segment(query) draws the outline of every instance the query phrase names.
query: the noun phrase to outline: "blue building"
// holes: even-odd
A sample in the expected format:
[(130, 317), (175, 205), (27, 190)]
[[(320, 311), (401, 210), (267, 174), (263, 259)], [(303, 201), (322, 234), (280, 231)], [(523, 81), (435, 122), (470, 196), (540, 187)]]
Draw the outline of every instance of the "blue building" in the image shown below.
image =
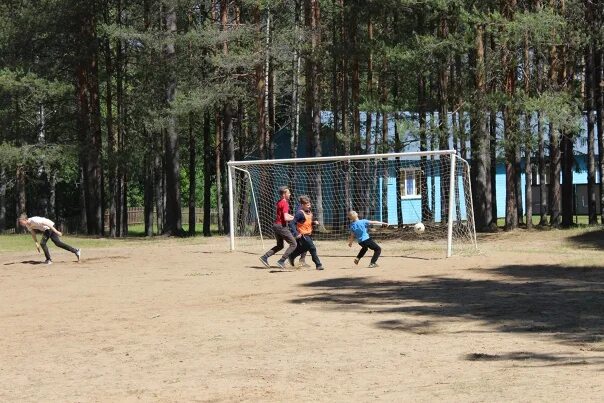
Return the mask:
[[(404, 225), (422, 221), (421, 196), (418, 185), (421, 172), (418, 165), (412, 165), (399, 167), (398, 172), (390, 168), (387, 180), (380, 178), (377, 192), (379, 200), (373, 213), (375, 219), (392, 223), (397, 223), (397, 203), (401, 204)], [(573, 172), (573, 180), (575, 188), (575, 214), (580, 215), (587, 214), (587, 164), (585, 152), (585, 142), (580, 135), (576, 147), (575, 166)], [(423, 193), (429, 198), (427, 202), (433, 210), (433, 218), (436, 223), (441, 221), (441, 204), (440, 185), (441, 179), (438, 165), (426, 177), (428, 191)], [(497, 163), (496, 176), (496, 201), (498, 218), (505, 217), (505, 206), (506, 184), (504, 163), (501, 161)], [(325, 111), (322, 118), (324, 122), (325, 133), (322, 137), (322, 144), (323, 156), (331, 156), (335, 154), (335, 135), (330, 131), (331, 115)], [(276, 145), (275, 158), (288, 158), (290, 154), (290, 136), (288, 131), (283, 130), (275, 134)], [(534, 168), (532, 189), (533, 195), (533, 215), (540, 214), (542, 206), (540, 192), (539, 176)], [(308, 137), (301, 132), (298, 150), (298, 157), (310, 157), (310, 142)], [(521, 187), (523, 211), (525, 211), (525, 186), (524, 161), (521, 170)], [(418, 151), (418, 142), (409, 141), (406, 145), (404, 151)], [(462, 215), (456, 218), (466, 220), (466, 207), (463, 202), (459, 206)], [(394, 137), (394, 121), (390, 120), (388, 129), (390, 138)], [(408, 132), (403, 132), (402, 138), (408, 138), (413, 136)], [(460, 178), (460, 194), (463, 194), (463, 182)], [(397, 174), (401, 189), (397, 192)], [(597, 210), (599, 212), (599, 191), (596, 197), (598, 201)], [(361, 113), (361, 122), (365, 122), (365, 115)], [(549, 174), (546, 180), (546, 186), (550, 183)], [(365, 134), (365, 129), (361, 126), (361, 132)], [(388, 199), (384, 204), (384, 197)], [(378, 122), (374, 117), (373, 122)], [(452, 143), (449, 148), (454, 148)], [(598, 176), (595, 181), (600, 181)]]

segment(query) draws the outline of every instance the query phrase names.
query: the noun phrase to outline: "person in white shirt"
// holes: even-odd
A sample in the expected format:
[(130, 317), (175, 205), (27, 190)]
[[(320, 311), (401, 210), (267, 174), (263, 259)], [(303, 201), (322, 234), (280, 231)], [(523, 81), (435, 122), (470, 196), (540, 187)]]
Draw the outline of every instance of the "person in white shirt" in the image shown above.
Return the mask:
[[(52, 264), (51, 257), (47, 245), (46, 245), (49, 238), (52, 240), (55, 245), (70, 252), (74, 253), (79, 261), (81, 256), (81, 250), (68, 245), (62, 242), (59, 238), (63, 234), (54, 227), (55, 223), (47, 218), (36, 216), (29, 218), (23, 213), (18, 220), (19, 224), (27, 229), (31, 234), (39, 254), (40, 252), (40, 246), (43, 250), (46, 258), (45, 264)], [(38, 242), (36, 233), (43, 233), (42, 240), (39, 244)]]

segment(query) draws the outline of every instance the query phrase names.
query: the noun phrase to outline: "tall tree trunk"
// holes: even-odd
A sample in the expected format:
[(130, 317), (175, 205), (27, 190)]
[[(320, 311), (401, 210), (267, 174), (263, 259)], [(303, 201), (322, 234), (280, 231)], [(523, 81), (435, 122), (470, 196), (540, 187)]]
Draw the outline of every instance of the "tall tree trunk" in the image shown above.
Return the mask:
[[(319, 0), (307, 0), (306, 12), (308, 13), (306, 17), (307, 24), (311, 31), (311, 47), (309, 56), (307, 60), (307, 101), (312, 120), (311, 127), (311, 136), (312, 152), (314, 157), (318, 157), (322, 156), (321, 134), (321, 96), (320, 92), (321, 72), (319, 59), (319, 48), (321, 44), (320, 17), (320, 13)], [(322, 227), (324, 224), (323, 196), (322, 189), (322, 175), (320, 167), (315, 174), (315, 189), (314, 189), (316, 217)]]
[(596, 47), (594, 43), (595, 52), (594, 50), (594, 95), (596, 106), (596, 119), (597, 133), (598, 155), (598, 166), (597, 168), (600, 180), (599, 182), (600, 198), (600, 222), (604, 224), (604, 142), (604, 101), (603, 97), (604, 95), (602, 79), (602, 59), (603, 53), (601, 49)]
[(562, 136), (561, 144), (562, 164), (563, 169), (562, 174), (562, 227), (570, 227), (573, 223), (574, 201), (573, 170), (574, 161), (573, 146), (573, 141), (568, 134)]
[(492, 215), (494, 227), (497, 228), (499, 215), (498, 217), (497, 188), (497, 118), (497, 111), (491, 110), (489, 114), (489, 128), (490, 150), (489, 148), (490, 156), (490, 164), (491, 168), (490, 177), (491, 186), (490, 187), (491, 191), (492, 209)]
[[(373, 24), (369, 15), (367, 28), (368, 32), (368, 48), (367, 71), (367, 97), (371, 105), (374, 99), (373, 88), (373, 54), (372, 50), (373, 36)], [(370, 108), (366, 109), (365, 130), (365, 154), (371, 154), (372, 126), (372, 112)], [(379, 152), (375, 148), (374, 153)]]
[[(258, 111), (257, 129), (259, 150), (259, 158), (264, 159), (268, 158), (269, 151), (268, 130), (268, 99), (267, 95), (268, 89), (268, 84), (267, 80), (268, 70), (266, 66), (268, 54), (265, 54), (263, 62), (258, 62), (255, 67), (256, 89), (256, 108)], [(226, 31), (228, 22), (228, 0), (221, 0), (221, 29)], [(258, 28), (258, 38), (264, 35), (262, 28), (261, 19), (260, 6), (256, 6), (253, 11), (254, 21)], [(223, 53), (228, 53), (228, 46), (225, 40), (223, 47)], [(268, 46), (265, 46), (263, 50), (266, 53), (268, 50)], [(267, 35), (264, 39), (268, 39)]]
[(353, 142), (351, 152), (353, 154), (361, 154), (361, 148), (360, 117), (360, 66), (358, 54), (358, 40), (357, 17), (353, 12), (349, 27), (350, 27), (352, 55), (351, 57), (352, 61), (351, 91), (352, 111), (352, 136)]
[(189, 201), (189, 223), (188, 221), (189, 227), (188, 231), (190, 235), (195, 235), (196, 228), (196, 161), (197, 157), (196, 142), (196, 137), (194, 129), (194, 123), (192, 113), (189, 116)]
[(158, 134), (155, 143), (155, 153), (153, 163), (155, 185), (154, 185), (157, 222), (157, 230), (159, 234), (164, 233), (165, 217), (165, 205), (164, 201), (165, 189), (164, 173), (165, 173), (162, 155), (163, 155), (164, 134), (163, 131)]
[(56, 170), (51, 170), (48, 172), (49, 188), (49, 195), (48, 216), (49, 218), (56, 221), (58, 217), (56, 206), (56, 194), (57, 174)]
[[(227, 103), (223, 110), (223, 128), (224, 132), (223, 135), (224, 141), (223, 146), (224, 156), (223, 163), (235, 160), (233, 130), (233, 118), (234, 112), (230, 103)], [(228, 233), (231, 229), (229, 226), (229, 209), (228, 192), (224, 191), (223, 194), (222, 204), (223, 202), (223, 230)], [(226, 189), (227, 176), (225, 167), (225, 172), (223, 185)]]
[(98, 51), (96, 37), (96, 25), (93, 8), (81, 8), (79, 24), (80, 28), (79, 37), (81, 43), (79, 56), (75, 71), (76, 83), (76, 91), (78, 104), (78, 126), (82, 167), (85, 171), (84, 181), (86, 200), (87, 230), (88, 234), (99, 234), (103, 233), (102, 222), (102, 197), (101, 190), (102, 176), (101, 153), (102, 140), (101, 135), (100, 106), (97, 56)]
[[(532, 136), (531, 115), (530, 111), (525, 110), (524, 114), (525, 120), (524, 124), (525, 134), (525, 194), (526, 226), (528, 230), (531, 230), (533, 226), (532, 217), (533, 213), (532, 208), (532, 164), (531, 160), (532, 148)], [(524, 53), (524, 88), (525, 96), (530, 96), (530, 91), (531, 66), (530, 59), (530, 47), (528, 34), (525, 34)]]
[[(153, 209), (154, 189), (153, 166), (152, 158), (154, 158), (151, 152), (148, 150), (145, 155), (144, 166), (144, 227), (145, 236), (153, 236)], [(146, 138), (148, 134), (145, 129)]]
[(4, 167), (0, 167), (0, 234), (6, 230), (6, 196), (7, 186), (6, 171)]
[[(428, 151), (427, 127), (426, 116), (427, 111), (426, 88), (425, 76), (423, 72), (419, 72), (418, 75), (418, 112), (420, 144), (420, 151)], [(421, 212), (421, 222), (429, 222), (433, 221), (433, 212), (430, 208), (429, 199), (428, 178), (431, 174), (432, 168), (431, 169), (432, 162), (428, 163), (428, 159), (425, 155), (420, 158), (420, 163), (422, 167), (422, 173), (420, 177)], [(400, 205), (400, 197), (397, 197), (397, 204)], [(397, 173), (397, 178), (399, 178), (401, 174)], [(402, 216), (400, 222), (402, 225)], [(433, 194), (431, 198), (435, 198)], [(400, 187), (398, 184), (397, 189)]]
[[(439, 150), (445, 150), (450, 148), (449, 143), (448, 100), (449, 82), (449, 67), (450, 61), (448, 57), (443, 61), (443, 65), (439, 67), (438, 80), (438, 91), (439, 145)], [(448, 222), (449, 204), (449, 193), (453, 184), (450, 183), (450, 159), (441, 159), (440, 187), (441, 209), (441, 222), (444, 223)], [(449, 37), (449, 25), (446, 17), (441, 17), (438, 30), (438, 36), (443, 40)]]
[[(518, 228), (518, 192), (517, 169), (518, 148), (517, 141), (517, 118), (514, 110), (511, 105), (515, 95), (516, 67), (514, 52), (510, 44), (506, 43), (502, 48), (502, 65), (505, 73), (504, 86), (504, 91), (506, 95), (506, 104), (503, 111), (504, 123), (505, 155), (506, 185), (506, 219), (505, 226), (506, 230), (512, 230)], [(516, 0), (506, 0), (503, 5), (502, 15), (509, 20), (513, 20), (516, 6)]]
[(109, 183), (109, 227), (110, 237), (116, 237), (117, 233), (116, 228), (116, 210), (117, 186), (117, 137), (114, 129), (113, 112), (113, 102), (112, 79), (113, 73), (112, 52), (109, 38), (105, 42), (105, 52), (106, 82), (106, 115), (107, 137), (107, 155)]
[(86, 162), (80, 162), (78, 194), (79, 198), (79, 225), (77, 229), (78, 233), (86, 233), (88, 225), (87, 224), (87, 210), (86, 203), (85, 170), (84, 166)]
[(550, 219), (550, 225), (557, 228), (561, 222), (560, 207), (561, 209), (561, 187), (560, 183), (561, 163), (560, 134), (558, 129), (551, 122), (549, 126), (550, 136), (550, 198), (549, 208), (551, 212)]
[(203, 134), (204, 150), (204, 208), (203, 231), (203, 235), (207, 237), (211, 236), (211, 195), (212, 177), (211, 175), (212, 159), (211, 138), (210, 140), (211, 132), (210, 115), (207, 110), (204, 114)]
[(301, 60), (301, 53), (300, 48), (303, 42), (301, 25), (302, 7), (302, 0), (295, 0), (295, 18), (296, 44), (294, 49), (293, 64), (292, 72), (293, 70), (292, 107), (292, 131), (290, 149), (290, 158), (297, 158), (300, 129), (300, 94)]
[[(172, 235), (179, 235), (182, 231), (181, 215), (180, 180), (179, 140), (176, 128), (176, 118), (170, 110), (166, 123), (166, 143), (165, 147), (166, 179), (166, 224), (164, 228), (164, 233)], [(166, 106), (171, 107), (175, 99), (176, 85), (175, 35), (177, 30), (175, 5), (171, 3), (165, 3), (166, 11), (165, 20), (168, 37), (168, 40), (164, 48), (164, 52), (168, 76), (165, 91)]]
[(542, 115), (539, 111), (537, 114), (538, 134), (538, 162), (539, 178), (540, 200), (540, 220), (539, 225), (543, 226), (547, 225), (547, 217), (549, 204), (548, 199), (547, 171), (547, 166), (545, 158), (545, 141), (544, 130), (545, 124)]
[[(16, 168), (16, 175), (15, 192), (17, 197), (16, 208), (16, 216), (18, 219), (21, 214), (27, 214), (26, 189), (26, 175), (24, 166), (19, 164)], [(17, 223), (15, 227), (15, 233), (23, 233), (24, 229)]]
[(475, 48), (475, 100), (472, 112), (472, 128), (471, 146), (472, 152), (471, 167), (472, 171), (471, 182), (476, 231), (488, 231), (493, 221), (491, 191), (491, 173), (490, 140), (487, 129), (486, 112), (483, 106), (486, 93), (485, 50), (484, 43), (484, 25), (476, 25)]
[(216, 113), (216, 123), (215, 144), (215, 148), (216, 190), (217, 221), (218, 223), (218, 232), (224, 235), (223, 218), (223, 206), (222, 202), (223, 198), (223, 178), (222, 169), (224, 144), (223, 143), (223, 125), (221, 113)]
[[(587, 115), (587, 164), (588, 178), (587, 182), (588, 222), (591, 226), (597, 224), (597, 220), (595, 182), (596, 177), (595, 158), (595, 135), (594, 131), (596, 118), (595, 114), (594, 89), (595, 85), (593, 72), (594, 64), (593, 46), (588, 46), (586, 52), (585, 58), (586, 62), (585, 67), (585, 108)], [(586, 19), (591, 17), (587, 14)]]

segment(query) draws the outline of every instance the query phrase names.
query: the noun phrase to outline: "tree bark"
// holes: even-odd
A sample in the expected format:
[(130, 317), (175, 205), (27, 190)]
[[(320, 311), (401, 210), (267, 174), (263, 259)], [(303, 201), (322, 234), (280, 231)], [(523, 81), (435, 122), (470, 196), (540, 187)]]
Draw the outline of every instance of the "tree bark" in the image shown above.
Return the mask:
[[(444, 150), (449, 149), (448, 97), (449, 83), (449, 67), (450, 61), (447, 57), (439, 68), (438, 79), (438, 113), (439, 123), (438, 127), (439, 139), (439, 149)], [(450, 159), (441, 159), (440, 187), (441, 209), (441, 222), (444, 223), (448, 222), (449, 204), (449, 192), (452, 190), (450, 180)], [(439, 38), (445, 40), (449, 35), (449, 25), (446, 17), (441, 17), (439, 24), (438, 33)]]
[(102, 142), (101, 133), (98, 69), (96, 26), (93, 8), (83, 8), (80, 13), (79, 27), (80, 53), (75, 68), (78, 120), (78, 128), (80, 144), (80, 160), (83, 164), (84, 174), (84, 185), (86, 201), (87, 233), (99, 235), (103, 233), (102, 222), (102, 176), (101, 153)]
[[(595, 113), (594, 90), (595, 86), (593, 70), (594, 66), (594, 61), (593, 48), (590, 43), (587, 48), (585, 56), (585, 108), (587, 115), (587, 164), (588, 178), (587, 183), (588, 213), (588, 221), (589, 225), (593, 225), (597, 224), (596, 198), (596, 187), (595, 182), (596, 178), (595, 155), (595, 133), (594, 131), (596, 118)], [(587, 14), (586, 18), (591, 18)]]
[[(144, 163), (144, 227), (145, 225), (144, 232), (147, 237), (153, 236), (153, 207), (154, 189), (153, 166), (153, 154), (148, 150), (146, 153)], [(147, 135), (146, 130), (145, 133)]]
[(597, 133), (598, 155), (598, 165), (597, 169), (599, 174), (600, 206), (600, 222), (604, 224), (604, 142), (604, 104), (602, 86), (602, 59), (603, 53), (601, 49), (594, 46), (595, 49), (594, 54), (594, 94), (596, 106), (596, 119)]
[[(506, 104), (503, 111), (504, 123), (505, 155), (506, 185), (506, 213), (505, 226), (506, 230), (512, 230), (518, 228), (518, 202), (517, 159), (518, 155), (517, 134), (517, 122), (515, 112), (511, 105), (515, 97), (516, 64), (514, 58), (514, 51), (508, 43), (502, 45), (502, 66), (505, 75), (504, 80), (504, 92), (506, 96)], [(516, 7), (516, 0), (506, 0), (503, 4), (502, 14), (508, 20), (513, 20)]]
[(483, 106), (486, 93), (485, 50), (484, 45), (484, 25), (478, 24), (476, 28), (475, 39), (475, 74), (474, 78), (475, 84), (475, 99), (472, 116), (472, 127), (471, 148), (472, 152), (471, 167), (472, 173), (471, 182), (476, 231), (488, 231), (493, 222), (492, 207), (491, 180), (490, 138), (487, 129), (486, 112)]
[(210, 115), (207, 110), (204, 114), (203, 143), (204, 141), (204, 208), (203, 231), (203, 235), (207, 237), (211, 236), (211, 194), (212, 178), (211, 173), (212, 163), (212, 159), (211, 138), (210, 140), (211, 132)]
[(4, 167), (0, 167), (0, 234), (6, 230), (6, 198), (7, 184), (6, 171)]
[[(172, 112), (169, 113), (166, 124), (165, 164), (166, 174), (166, 224), (164, 228), (164, 233), (171, 235), (180, 235), (182, 231), (181, 215), (180, 182), (179, 140), (176, 128), (176, 119)], [(164, 51), (168, 77), (165, 89), (165, 99), (167, 107), (170, 108), (175, 99), (176, 88), (175, 43), (175, 38), (177, 27), (176, 22), (176, 13), (175, 6), (170, 3), (165, 4), (166, 10), (165, 21), (168, 38)]]
[[(531, 116), (531, 112), (525, 110), (524, 114), (525, 120), (524, 124), (525, 134), (525, 180), (526, 226), (529, 231), (533, 228), (532, 215), (533, 217), (532, 204), (532, 164), (531, 160), (532, 148), (532, 137)], [(528, 34), (525, 35), (524, 52), (524, 88), (525, 96), (530, 96), (530, 75), (531, 71), (530, 56), (530, 47)]]
[(116, 223), (117, 219), (116, 215), (117, 179), (118, 174), (117, 169), (117, 136), (114, 130), (113, 113), (113, 102), (112, 79), (113, 73), (112, 52), (109, 39), (105, 40), (105, 52), (106, 82), (106, 116), (107, 138), (107, 153), (109, 184), (109, 227), (110, 237), (116, 237), (117, 233)]
[(196, 227), (196, 162), (197, 158), (196, 141), (196, 137), (194, 129), (194, 123), (192, 113), (189, 116), (189, 198), (188, 202), (189, 206), (189, 227), (188, 229), (189, 235), (195, 235)]
[[(16, 216), (18, 219), (21, 214), (27, 214), (26, 185), (26, 176), (25, 169), (23, 165), (19, 164), (16, 168), (16, 183), (15, 192), (17, 197), (16, 210)], [(23, 228), (17, 222), (15, 228), (15, 233), (21, 234), (25, 232)]]

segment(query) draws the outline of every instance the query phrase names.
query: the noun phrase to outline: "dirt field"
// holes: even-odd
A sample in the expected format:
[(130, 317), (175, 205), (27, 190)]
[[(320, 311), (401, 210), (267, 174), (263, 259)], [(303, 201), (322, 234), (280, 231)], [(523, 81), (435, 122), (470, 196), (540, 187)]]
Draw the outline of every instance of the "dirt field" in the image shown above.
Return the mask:
[(73, 263), (71, 255), (50, 245), (56, 263), (49, 267), (33, 263), (42, 259), (34, 252), (0, 254), (0, 401), (325, 401), (553, 401), (603, 401), (604, 386), (604, 233), (573, 230), (489, 235), (480, 239), (481, 255), (443, 259), (439, 255), (388, 252), (378, 269), (367, 269), (368, 257), (359, 268), (352, 266), (353, 249), (346, 258), (338, 257), (325, 245), (324, 272), (309, 270), (279, 272), (263, 268), (253, 253), (226, 253), (227, 239), (161, 240), (132, 243), (119, 247), (85, 249), (83, 263)]

